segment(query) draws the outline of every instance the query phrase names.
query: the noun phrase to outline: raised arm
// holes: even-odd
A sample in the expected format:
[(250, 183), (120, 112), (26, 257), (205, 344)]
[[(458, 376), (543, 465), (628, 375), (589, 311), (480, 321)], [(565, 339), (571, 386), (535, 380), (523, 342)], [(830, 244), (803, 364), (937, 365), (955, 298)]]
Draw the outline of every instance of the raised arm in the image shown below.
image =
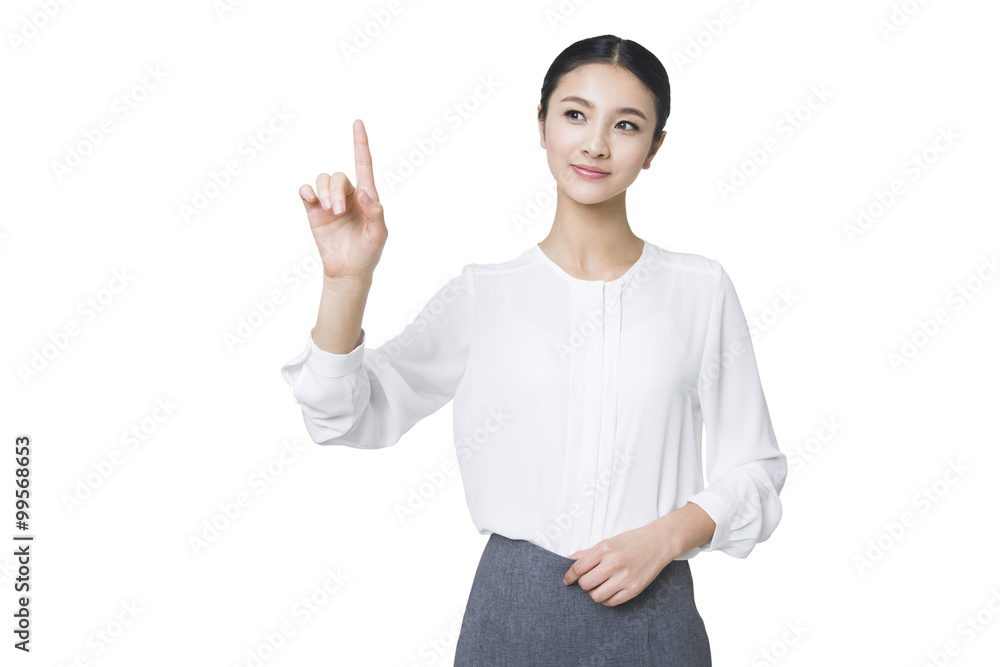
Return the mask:
[(311, 438), (318, 444), (337, 444), (361, 448), (382, 448), (396, 443), (416, 422), (440, 408), (453, 396), (463, 376), (468, 353), (472, 310), (472, 264), (441, 288), (419, 314), (401, 333), (376, 350), (366, 349), (362, 318), (374, 271), (388, 235), (374, 184), (371, 155), (363, 125), (359, 119), (354, 126), (357, 190), (343, 173), (319, 174), (316, 193), (306, 184), (299, 190), (324, 266), (323, 288), (317, 322), (302, 352), (281, 367), (282, 377), (291, 386)]
[(381, 256), (388, 234), (374, 182), (371, 154), (365, 129), (361, 120), (356, 120), (353, 127), (356, 178), (359, 185), (355, 188), (343, 172), (320, 173), (316, 181), (316, 192), (307, 184), (300, 187), (299, 191), (324, 268), (323, 289), (313, 339), (320, 349), (333, 353), (348, 353), (360, 343), (362, 318), (375, 268)]

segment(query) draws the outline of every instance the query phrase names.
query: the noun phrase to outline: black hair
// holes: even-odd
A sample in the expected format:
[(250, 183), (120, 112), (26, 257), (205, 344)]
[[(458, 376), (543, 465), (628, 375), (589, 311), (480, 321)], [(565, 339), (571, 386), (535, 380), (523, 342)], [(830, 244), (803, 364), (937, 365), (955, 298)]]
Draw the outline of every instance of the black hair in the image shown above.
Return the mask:
[(582, 65), (592, 63), (604, 63), (623, 68), (633, 74), (649, 89), (655, 100), (657, 118), (651, 148), (657, 143), (670, 112), (670, 87), (667, 72), (658, 58), (643, 46), (634, 41), (607, 34), (577, 41), (566, 48), (553, 61), (545, 75), (541, 91), (541, 105), (537, 119), (544, 123), (547, 116), (549, 99), (565, 74)]

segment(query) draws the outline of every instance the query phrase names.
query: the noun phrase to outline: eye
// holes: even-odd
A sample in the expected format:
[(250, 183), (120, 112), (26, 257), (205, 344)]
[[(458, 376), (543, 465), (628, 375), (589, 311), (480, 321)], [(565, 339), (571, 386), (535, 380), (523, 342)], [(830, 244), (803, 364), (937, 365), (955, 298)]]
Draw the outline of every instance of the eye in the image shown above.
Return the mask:
[[(566, 111), (563, 115), (571, 120), (578, 120), (578, 118), (574, 117), (574, 114), (582, 116), (582, 112), (574, 109), (571, 109)], [(631, 126), (630, 131), (639, 131), (640, 129), (636, 124), (630, 121), (626, 121), (622, 120), (616, 125), (620, 125), (624, 123), (626, 125)], [(622, 129), (628, 129), (627, 127)]]

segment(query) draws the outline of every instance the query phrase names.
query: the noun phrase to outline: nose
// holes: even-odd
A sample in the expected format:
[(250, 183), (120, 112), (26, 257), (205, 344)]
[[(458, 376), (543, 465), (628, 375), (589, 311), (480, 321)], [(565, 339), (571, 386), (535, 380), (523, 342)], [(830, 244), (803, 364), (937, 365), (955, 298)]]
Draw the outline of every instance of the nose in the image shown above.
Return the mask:
[(581, 148), (585, 154), (592, 158), (601, 157), (607, 157), (608, 145), (604, 132), (595, 126), (595, 129), (591, 130), (584, 139)]

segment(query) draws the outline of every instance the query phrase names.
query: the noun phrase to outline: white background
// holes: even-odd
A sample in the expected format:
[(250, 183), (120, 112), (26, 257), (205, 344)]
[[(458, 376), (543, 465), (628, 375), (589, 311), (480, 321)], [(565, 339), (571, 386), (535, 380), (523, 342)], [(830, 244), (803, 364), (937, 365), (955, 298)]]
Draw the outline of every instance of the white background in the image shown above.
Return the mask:
[[(486, 537), (475, 532), (454, 474), (403, 522), (396, 509), (429, 476), (456, 462), (449, 404), (384, 451), (314, 446), (278, 367), (303, 349), (317, 313), (321, 270), (297, 189), (324, 171), (353, 174), (352, 121), (365, 120), (389, 235), (363, 320), (371, 348), (394, 336), (463, 264), (506, 261), (546, 236), (555, 210), (535, 116), (544, 71), (561, 50), (578, 39), (608, 33), (636, 40), (659, 56), (671, 77), (673, 104), (663, 148), (630, 189), (627, 214), (635, 234), (663, 247), (718, 258), (732, 276), (755, 336), (755, 353), (778, 441), (790, 460), (781, 525), (744, 560), (709, 552), (691, 561), (697, 603), (706, 623), (716, 665), (927, 665), (985, 665), (1000, 652), (1000, 574), (997, 570), (997, 334), (1000, 279), (983, 264), (1000, 250), (996, 205), (1000, 5), (985, 1), (625, 3), (444, 2), (360, 3), (299, 2), (50, 2), (4, 3), (0, 273), (4, 368), (0, 509), (3, 664), (196, 665), (287, 665), (451, 665), (459, 622)], [(32, 436), (31, 655), (14, 650), (13, 442), (21, 433)], [(746, 161), (770, 139), (777, 148), (760, 167)], [(265, 647), (285, 622), (295, 631), (274, 652)], [(447, 139), (428, 153), (417, 148), (437, 127)], [(241, 168), (220, 188), (210, 186), (230, 160)], [(243, 492), (251, 502), (231, 521), (223, 513)], [(919, 334), (938, 309), (948, 318), (928, 337)], [(270, 462), (279, 473), (263, 488), (252, 481)], [(726, 197), (719, 188), (742, 170), (748, 176)], [(268, 130), (277, 108), (292, 116), (277, 132)], [(307, 618), (295, 610), (309, 596), (321, 602)], [(365, 29), (374, 34), (356, 53), (345, 52)], [(455, 104), (468, 109), (460, 125), (447, 122)], [(340, 587), (325, 595), (328, 572), (341, 573)], [(859, 207), (876, 211), (871, 224), (857, 225)], [(286, 446), (297, 453), (288, 465), (273, 463)], [(902, 193), (877, 210), (896, 179)], [(798, 112), (794, 134), (781, 131)]]

